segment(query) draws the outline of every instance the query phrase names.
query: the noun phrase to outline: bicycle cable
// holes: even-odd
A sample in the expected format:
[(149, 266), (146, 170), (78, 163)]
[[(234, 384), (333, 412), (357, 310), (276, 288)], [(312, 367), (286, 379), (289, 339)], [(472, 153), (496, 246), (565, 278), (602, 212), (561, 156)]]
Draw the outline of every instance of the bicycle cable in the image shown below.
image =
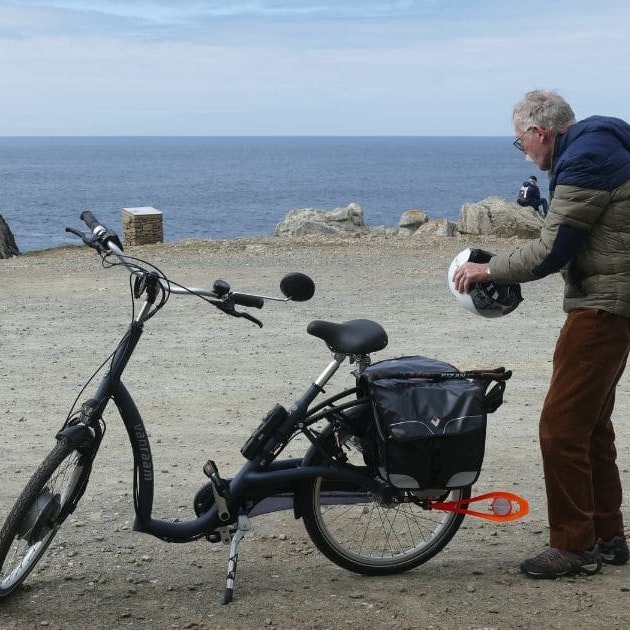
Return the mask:
[[(77, 404), (90, 384), (102, 370), (113, 358), (121, 348), (128, 340), (128, 336), (126, 333), (116, 347), (102, 362), (87, 380), (75, 398), (72, 404), (64, 422), (64, 428), (77, 411)], [(169, 292), (160, 281), (161, 297), (154, 308), (147, 315), (145, 319), (148, 319), (154, 315), (164, 306), (170, 295), (170, 290)], [(154, 265), (143, 260), (135, 258), (129, 258), (140, 265), (145, 265), (154, 270), (158, 277), (163, 280), (170, 286), (170, 283), (163, 272)], [(106, 269), (118, 266), (124, 266), (123, 262), (115, 262), (109, 259), (111, 253), (101, 254), (101, 265)], [(136, 310), (135, 305), (133, 285), (133, 278), (134, 274), (132, 273), (129, 280), (130, 285), (132, 320), (135, 319)], [(139, 267), (144, 272), (145, 270)]]
[[(166, 303), (170, 297), (171, 293), (171, 286), (176, 287), (206, 302), (228, 314), (239, 317), (244, 317), (262, 326), (257, 320), (253, 319), (249, 315), (235, 311), (231, 302), (229, 293), (226, 299), (217, 299), (208, 297), (178, 282), (169, 279), (163, 271), (153, 264), (145, 260), (125, 255), (126, 262), (121, 261), (117, 262), (110, 260), (111, 256), (117, 254), (110, 252), (100, 253), (102, 265), (105, 269), (117, 266), (124, 266), (129, 268), (128, 262), (137, 263), (137, 271), (131, 271), (131, 276), (137, 277), (151, 273), (155, 273), (160, 280), (159, 285), (161, 294), (161, 298), (151, 311), (144, 318), (145, 321), (154, 316)], [(143, 266), (153, 270), (152, 272), (145, 270)], [(132, 301), (134, 296), (133, 283), (132, 285)]]
[(76, 412), (75, 410), (77, 403), (84, 393), (87, 388), (97, 375), (111, 359), (118, 350), (118, 346), (101, 364), (93, 373), (85, 383), (77, 395), (71, 406), (63, 426), (65, 427), (70, 420)]
[[(132, 302), (132, 318), (135, 318), (135, 303), (134, 298), (140, 297), (135, 292), (133, 278), (137, 278), (144, 275), (155, 274), (159, 280), (158, 285), (160, 292), (160, 297), (143, 319), (146, 321), (154, 316), (158, 311), (162, 309), (170, 297), (171, 294), (170, 289), (171, 284), (181, 285), (171, 282), (163, 271), (153, 264), (145, 260), (129, 256), (125, 256), (126, 260), (132, 262), (137, 265), (137, 271), (132, 271), (130, 277), (130, 286)], [(128, 264), (121, 261), (117, 262), (111, 260), (112, 253), (108, 252), (101, 255), (101, 265), (106, 269), (119, 266), (123, 266), (128, 268)]]
[[(136, 318), (136, 298), (139, 297), (135, 294), (134, 279), (142, 275), (155, 274), (159, 280), (158, 284), (160, 292), (160, 297), (149, 311), (143, 318), (145, 322), (161, 310), (169, 299), (171, 294), (170, 287), (175, 286), (198, 298), (203, 300), (216, 307), (216, 301), (205, 296), (177, 282), (170, 280), (162, 270), (152, 263), (135, 257), (125, 256), (126, 260), (134, 263), (137, 267), (137, 271), (131, 271), (129, 278), (132, 321)], [(72, 404), (63, 425), (65, 427), (75, 414), (77, 404), (87, 388), (97, 375), (105, 366), (128, 341), (130, 337), (126, 333), (116, 347), (95, 370), (82, 387)], [(102, 267), (106, 269), (120, 266), (129, 267), (125, 262), (112, 260), (113, 252), (99, 252)], [(290, 442), (296, 435), (292, 435), (289, 439)]]

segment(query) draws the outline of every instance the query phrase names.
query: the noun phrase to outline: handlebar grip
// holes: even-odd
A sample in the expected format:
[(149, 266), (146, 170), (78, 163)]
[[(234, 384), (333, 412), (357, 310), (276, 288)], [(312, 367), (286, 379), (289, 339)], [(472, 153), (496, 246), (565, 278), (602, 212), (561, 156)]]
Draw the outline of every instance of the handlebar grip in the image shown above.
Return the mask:
[(264, 304), (264, 299), (261, 297), (253, 295), (238, 293), (233, 293), (231, 297), (235, 304), (248, 307), (262, 308)]
[(80, 216), (81, 220), (89, 227), (94, 237), (93, 242), (95, 238), (107, 251), (111, 249), (112, 244), (122, 251), (123, 251), (123, 246), (117, 234), (105, 226), (89, 211), (83, 211)]
[(81, 213), (80, 218), (92, 231), (101, 224), (90, 211), (85, 211)]

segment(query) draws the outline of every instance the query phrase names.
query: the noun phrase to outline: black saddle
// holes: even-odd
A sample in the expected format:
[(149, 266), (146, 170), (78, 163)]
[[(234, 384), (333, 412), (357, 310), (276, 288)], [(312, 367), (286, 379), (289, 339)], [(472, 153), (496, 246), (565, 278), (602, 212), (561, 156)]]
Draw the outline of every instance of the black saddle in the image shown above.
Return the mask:
[(323, 340), (332, 351), (347, 354), (368, 354), (385, 348), (388, 343), (387, 334), (381, 325), (371, 320), (363, 319), (357, 319), (341, 323), (337, 323), (320, 320), (311, 321), (306, 328), (308, 333)]

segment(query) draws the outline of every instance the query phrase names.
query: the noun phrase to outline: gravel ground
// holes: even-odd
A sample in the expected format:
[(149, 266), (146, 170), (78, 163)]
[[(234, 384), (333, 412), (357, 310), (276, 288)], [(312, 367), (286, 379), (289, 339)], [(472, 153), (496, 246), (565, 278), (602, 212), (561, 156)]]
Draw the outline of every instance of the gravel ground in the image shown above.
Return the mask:
[[(282, 274), (294, 270), (309, 273), (318, 285), (314, 299), (304, 304), (267, 304), (258, 314), (265, 324), (262, 330), (243, 320), (228, 318), (194, 298), (175, 296), (150, 324), (125, 377), (149, 428), (156, 466), (155, 516), (190, 518), (194, 493), (205, 482), (200, 467), (211, 456), (227, 477), (240, 467), (240, 446), (274, 402), (289, 404), (321, 370), (330, 357), (322, 342), (305, 334), (306, 324), (313, 319), (345, 320), (362, 317), (378, 320), (388, 332), (391, 343), (373, 359), (413, 354), (437, 357), (463, 369), (504, 366), (514, 371), (502, 409), (490, 417), (484, 469), (473, 493), (507, 489), (529, 499), (532, 512), (520, 521), (500, 525), (469, 517), (446, 549), (429, 562), (405, 574), (384, 578), (363, 578), (332, 565), (314, 547), (290, 511), (258, 517), (242, 545), (234, 603), (222, 606), (228, 547), (207, 542), (173, 545), (133, 532), (132, 466), (124, 429), (113, 413), (108, 414), (108, 431), (85, 496), (23, 588), (0, 604), (0, 629), (37, 628), (445, 628), (626, 628), (630, 626), (630, 568), (606, 566), (599, 575), (538, 582), (519, 575), (519, 561), (547, 544), (546, 509), (537, 439), (537, 420), (550, 372), (552, 348), (563, 318), (559, 277), (524, 286), (525, 301), (511, 316), (485, 321), (459, 308), (446, 287), (445, 272), (456, 252), (471, 244), (458, 239), (365, 237), (353, 239), (245, 239), (229, 242), (188, 241), (130, 249), (163, 269), (169, 277), (194, 286), (209, 286), (216, 277), (228, 280), (237, 291), (275, 295)], [(130, 308), (126, 275), (119, 269), (103, 270), (93, 252), (75, 247), (0, 260), (0, 465), (4, 474), (0, 490), (0, 519), (4, 517), (28, 477), (52, 446), (53, 436), (88, 377), (109, 354), (128, 323)], [(620, 469), (628, 488), (630, 459), (630, 390), (626, 376), (619, 386), (616, 419)], [(475, 244), (496, 251), (511, 249), (519, 243), (488, 238)], [(346, 368), (333, 381), (341, 389), (352, 381)], [(300, 445), (294, 445), (287, 455), (300, 456)]]

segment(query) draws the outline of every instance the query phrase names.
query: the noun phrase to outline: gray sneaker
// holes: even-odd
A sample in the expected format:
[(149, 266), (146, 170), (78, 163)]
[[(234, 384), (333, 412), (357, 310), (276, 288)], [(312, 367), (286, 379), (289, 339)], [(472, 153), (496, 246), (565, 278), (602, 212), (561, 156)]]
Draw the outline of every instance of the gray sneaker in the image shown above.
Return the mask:
[(621, 536), (616, 536), (607, 541), (599, 540), (592, 551), (601, 557), (603, 563), (615, 565), (621, 565), (627, 563), (630, 558), (630, 552), (625, 537)]
[(521, 565), (521, 571), (530, 577), (537, 579), (553, 579), (582, 573), (588, 575), (598, 574), (602, 566), (602, 557), (592, 551), (573, 552), (556, 548), (549, 548), (536, 556), (525, 560)]

